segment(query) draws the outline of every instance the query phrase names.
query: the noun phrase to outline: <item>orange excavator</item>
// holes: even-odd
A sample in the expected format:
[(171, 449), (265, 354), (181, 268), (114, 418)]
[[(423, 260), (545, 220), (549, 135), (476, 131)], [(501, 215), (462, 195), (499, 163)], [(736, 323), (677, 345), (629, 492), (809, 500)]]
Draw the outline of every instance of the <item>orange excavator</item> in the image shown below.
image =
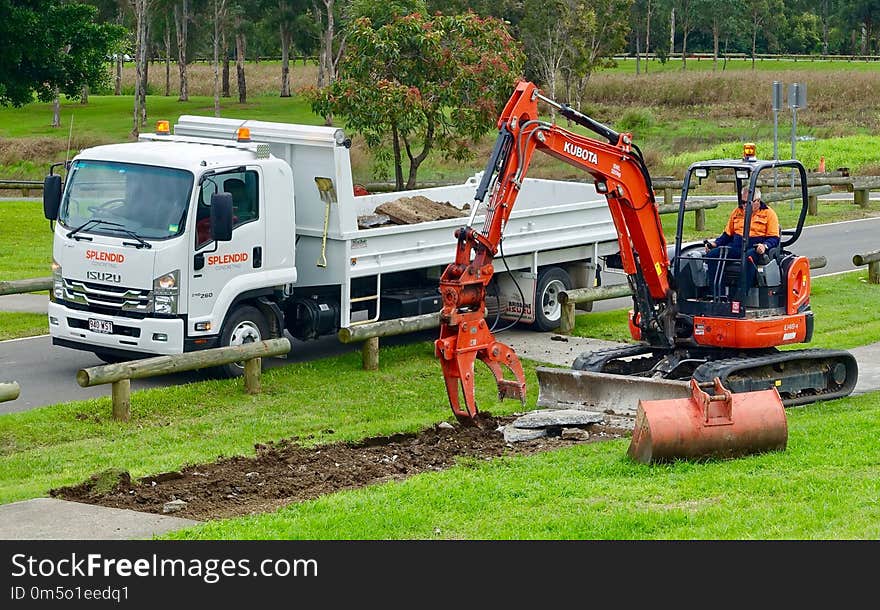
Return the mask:
[[(640, 400), (633, 439), (644, 439), (629, 452), (650, 462), (665, 452), (657, 435), (678, 433), (661, 431), (659, 414), (670, 406), (694, 409), (698, 420), (722, 441), (692, 441), (693, 453), (685, 446), (667, 446), (666, 457), (740, 454), (773, 444), (777, 449), (786, 433), (783, 407), (849, 395), (856, 384), (857, 361), (847, 351), (814, 349), (778, 350), (778, 346), (811, 341), (814, 317), (810, 308), (810, 266), (808, 258), (794, 254), (787, 248), (800, 237), (807, 209), (806, 173), (797, 160), (760, 161), (747, 149), (743, 158), (697, 162), (688, 169), (682, 190), (674, 248), (667, 247), (648, 169), (631, 133), (619, 133), (566, 105), (545, 97), (533, 83), (523, 81), (517, 84), (498, 121), (499, 134), (477, 191), (470, 225), (457, 229), (455, 261), (447, 266), (439, 282), (443, 303), (435, 352), (441, 363), (451, 409), (461, 422), (473, 422), (478, 413), (474, 392), (474, 364), (479, 358), (495, 375), (500, 398), (525, 399), (525, 375), (514, 350), (495, 339), (485, 319), (487, 289), (493, 277), (493, 261), (535, 150), (581, 169), (592, 177), (597, 192), (605, 195), (618, 238), (619, 254), (605, 258), (606, 267), (623, 270), (634, 299), (628, 325), (636, 344), (581, 355), (570, 370), (539, 367), (539, 405), (557, 404), (619, 411), (621, 401)], [(683, 242), (683, 222), (691, 179), (702, 181), (715, 171), (734, 175), (737, 195), (746, 187), (751, 201), (761, 172), (781, 168), (799, 172), (803, 204), (797, 228), (782, 231), (781, 243), (756, 261), (743, 255), (718, 257), (714, 277), (708, 277), (703, 244)], [(579, 134), (538, 118), (538, 101), (553, 107), (561, 116), (601, 136), (602, 140)], [(755, 286), (747, 285), (746, 265), (755, 265)], [(487, 195), (482, 227), (472, 226)], [(745, 205), (744, 227), (751, 227), (751, 205)], [(732, 417), (736, 404), (741, 416)], [(670, 400), (649, 400), (656, 395)]]

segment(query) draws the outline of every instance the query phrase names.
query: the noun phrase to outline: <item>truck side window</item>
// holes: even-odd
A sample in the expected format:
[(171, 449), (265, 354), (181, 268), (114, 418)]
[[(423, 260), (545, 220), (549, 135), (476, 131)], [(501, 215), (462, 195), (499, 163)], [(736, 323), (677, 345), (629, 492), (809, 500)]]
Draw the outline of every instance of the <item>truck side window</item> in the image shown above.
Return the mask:
[(197, 215), (197, 249), (210, 242), (210, 203), (211, 195), (215, 192), (226, 192), (232, 195), (233, 201), (233, 229), (259, 218), (258, 175), (256, 171), (250, 170), (242, 172), (232, 172), (219, 174), (205, 181), (203, 185)]

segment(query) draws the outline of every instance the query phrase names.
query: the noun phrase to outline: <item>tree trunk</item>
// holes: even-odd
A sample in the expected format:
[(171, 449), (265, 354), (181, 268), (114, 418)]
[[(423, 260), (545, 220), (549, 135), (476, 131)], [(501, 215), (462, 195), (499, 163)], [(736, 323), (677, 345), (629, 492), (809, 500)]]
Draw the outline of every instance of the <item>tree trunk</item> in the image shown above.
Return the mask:
[(236, 70), (239, 101), (242, 104), (247, 103), (247, 91), (244, 65), (246, 52), (246, 38), (244, 34), (241, 30), (241, 18), (237, 14), (235, 19), (236, 32), (235, 36), (236, 58)]
[(822, 27), (823, 31), (823, 57), (828, 55), (828, 41), (829, 29), (828, 24), (829, 14), (829, 0), (823, 0), (822, 6), (823, 8)]
[[(124, 60), (124, 53), (120, 52), (117, 52), (115, 60), (115, 79), (114, 94), (118, 96), (122, 94), (122, 76)], [(122, 7), (120, 6), (117, 12), (116, 22), (120, 26), (124, 20), (124, 12)]]
[(712, 26), (713, 46), (713, 72), (717, 71), (718, 56), (719, 46), (719, 28), (718, 17), (714, 17)]
[(145, 115), (146, 110), (141, 106), (145, 104), (146, 62), (146, 32), (147, 0), (135, 0), (136, 32), (135, 59), (135, 84), (134, 99), (132, 136), (138, 137), (142, 119)]
[(418, 169), (423, 161), (426, 159), (433, 145), (433, 140), (435, 121), (433, 117), (427, 116), (427, 127), (422, 152), (413, 157), (409, 142), (403, 138), (410, 163), (408, 180), (405, 188), (409, 190), (416, 188), (416, 178)]
[(686, 71), (686, 53), (688, 33), (687, 29), (683, 29), (682, 50), (682, 71)]
[(81, 98), (80, 103), (87, 106), (89, 99), (89, 92), (90, 92), (88, 84), (83, 84), (81, 92)]
[(322, 0), (323, 2), (327, 19), (322, 38), (320, 63), (319, 72), (319, 87), (331, 84), (335, 79), (333, 55), (333, 48), (335, 33), (334, 6), (334, 0)]
[(222, 97), (230, 97), (230, 65), (228, 47), (225, 32), (221, 33), (221, 42), (223, 58), (222, 81)]
[(51, 127), (56, 128), (60, 127), (60, 96), (58, 88), (56, 87), (54, 92), (55, 94), (53, 100), (53, 117)]
[(645, 73), (648, 73), (649, 56), (650, 48), (651, 19), (652, 13), (652, 7), (651, 0), (648, 0), (647, 5), (646, 33), (645, 40)]
[(395, 171), (395, 190), (399, 191), (403, 189), (403, 182), (402, 161), (400, 145), (400, 139), (396, 123), (392, 127), (392, 140)]
[(170, 24), (167, 13), (165, 19), (164, 41), (165, 49), (165, 90), (164, 94), (166, 97), (170, 95), (170, 65), (171, 43)]
[(145, 12), (145, 20), (143, 45), (142, 50), (142, 60), (143, 68), (142, 83), (140, 91), (141, 99), (141, 110), (140, 123), (141, 127), (146, 126), (147, 116), (147, 111), (146, 102), (149, 79), (148, 77), (149, 67), (149, 23)]
[(289, 67), (289, 53), (291, 41), (291, 33), (289, 27), (285, 24), (280, 25), (281, 51), (282, 56), (281, 67), (281, 87), (280, 98), (291, 97), (289, 77), (290, 68)]
[(635, 70), (637, 76), (641, 73), (641, 53), (640, 46), (641, 34), (639, 31), (635, 31), (635, 47), (636, 65)]
[(220, 117), (220, 73), (219, 58), (221, 43), (221, 19), (225, 12), (225, 0), (213, 0), (214, 17), (213, 44), (213, 73), (214, 110), (215, 117)]
[(675, 28), (675, 8), (672, 6), (670, 14), (670, 42), (669, 55), (670, 60), (674, 52)]
[(755, 63), (756, 57), (756, 44), (757, 32), (759, 25), (757, 19), (754, 23), (752, 39), (751, 57), (752, 61), (752, 72), (756, 69)]
[(115, 81), (114, 94), (118, 96), (122, 94), (122, 77), (124, 57), (124, 53), (117, 53), (115, 64), (116, 73), (115, 74)]
[(174, 7), (174, 13), (178, 53), (178, 63), (180, 87), (179, 96), (179, 101), (188, 101), (188, 90), (187, 57), (186, 49), (187, 43), (187, 30), (189, 17), (188, 4), (188, 0), (182, 0), (182, 2)]

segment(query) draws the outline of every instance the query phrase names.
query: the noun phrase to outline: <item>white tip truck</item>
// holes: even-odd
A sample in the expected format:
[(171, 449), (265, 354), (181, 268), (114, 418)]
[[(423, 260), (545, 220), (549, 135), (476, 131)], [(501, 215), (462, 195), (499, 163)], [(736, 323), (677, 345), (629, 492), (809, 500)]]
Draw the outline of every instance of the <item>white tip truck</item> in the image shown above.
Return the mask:
[[(445, 266), (455, 258), (455, 230), (471, 217), (480, 225), (480, 210), (471, 208), (480, 174), (460, 185), (355, 196), (349, 156), (350, 139), (338, 128), (182, 115), (172, 131), (167, 121), (160, 121), (155, 133), (141, 135), (138, 141), (83, 149), (68, 165), (65, 179), (51, 171), (44, 184), (44, 214), (54, 223), (53, 280), (48, 313), (52, 344), (92, 352), (107, 362), (245, 343), (289, 334), (304, 341), (360, 324), (440, 311), (438, 280)], [(506, 231), (495, 282), (495, 320), (518, 320), (544, 331), (557, 326), (561, 314), (556, 294), (565, 288), (592, 286), (597, 258), (617, 251), (617, 236), (604, 198), (589, 183), (527, 179)], [(466, 217), (359, 229), (359, 217), (371, 215), (381, 203), (415, 195), (455, 205)], [(232, 363), (215, 372), (229, 376), (240, 375), (242, 368)]]

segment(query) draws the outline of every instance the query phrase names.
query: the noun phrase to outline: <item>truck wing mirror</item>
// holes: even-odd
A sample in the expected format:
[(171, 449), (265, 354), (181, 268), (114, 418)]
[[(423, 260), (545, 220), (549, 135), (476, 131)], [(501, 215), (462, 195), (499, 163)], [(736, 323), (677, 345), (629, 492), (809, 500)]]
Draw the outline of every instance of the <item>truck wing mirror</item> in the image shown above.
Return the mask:
[(221, 192), (212, 194), (210, 208), (211, 237), (215, 242), (228, 241), (232, 240), (233, 210), (233, 200), (231, 194), (224, 192)]
[(49, 174), (45, 178), (43, 192), (43, 205), (45, 218), (51, 221), (57, 220), (60, 206), (62, 190), (62, 181), (60, 175)]

